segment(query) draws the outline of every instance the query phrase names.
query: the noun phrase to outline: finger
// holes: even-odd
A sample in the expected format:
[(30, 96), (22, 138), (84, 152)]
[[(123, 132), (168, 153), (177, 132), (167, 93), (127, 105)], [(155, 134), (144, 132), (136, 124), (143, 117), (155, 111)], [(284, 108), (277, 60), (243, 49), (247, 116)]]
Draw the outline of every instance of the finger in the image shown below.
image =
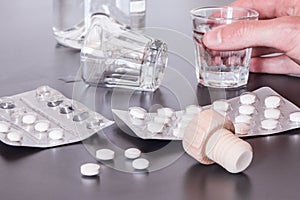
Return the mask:
[(265, 47), (256, 47), (252, 49), (252, 55), (250, 56), (255, 57), (263, 56), (276, 53), (282, 53), (284, 52), (280, 52), (278, 49)]
[(300, 22), (300, 17), (282, 17), (275, 19), (270, 20), (252, 21), (253, 20), (248, 21), (244, 20), (235, 22), (231, 24), (226, 25), (217, 27), (207, 32), (203, 37), (203, 41), (206, 46), (211, 49), (218, 50), (236, 50), (243, 49), (248, 47), (252, 47), (263, 46), (275, 48), (281, 50), (279, 51), (287, 52), (292, 49), (296, 49), (296, 45), (300, 43), (300, 30), (299, 26)]
[(250, 70), (252, 72), (264, 73), (281, 74), (300, 74), (300, 66), (290, 59), (289, 57), (285, 55), (281, 55), (281, 56), (262, 58), (257, 57), (251, 59)]
[(299, 16), (300, 14), (300, 13), (299, 9), (294, 9), (300, 7), (300, 3), (299, 1), (291, 0), (263, 0), (265, 1), (259, 0), (238, 0), (230, 4), (230, 6), (241, 7), (253, 9), (259, 12), (260, 16), (260, 19), (267, 19), (284, 16)]

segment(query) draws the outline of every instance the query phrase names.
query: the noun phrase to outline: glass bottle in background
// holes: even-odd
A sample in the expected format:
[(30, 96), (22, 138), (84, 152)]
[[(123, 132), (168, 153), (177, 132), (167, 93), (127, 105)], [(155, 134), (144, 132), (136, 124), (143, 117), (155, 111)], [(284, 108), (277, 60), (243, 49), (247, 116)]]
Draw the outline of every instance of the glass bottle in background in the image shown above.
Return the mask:
[(81, 49), (87, 30), (90, 26), (91, 22), (91, 17), (98, 13), (102, 13), (108, 15), (112, 18), (121, 23), (124, 24), (133, 29), (140, 29), (145, 27), (146, 0), (53, 0), (53, 10), (54, 20), (53, 31), (57, 42), (65, 46), (77, 49)]

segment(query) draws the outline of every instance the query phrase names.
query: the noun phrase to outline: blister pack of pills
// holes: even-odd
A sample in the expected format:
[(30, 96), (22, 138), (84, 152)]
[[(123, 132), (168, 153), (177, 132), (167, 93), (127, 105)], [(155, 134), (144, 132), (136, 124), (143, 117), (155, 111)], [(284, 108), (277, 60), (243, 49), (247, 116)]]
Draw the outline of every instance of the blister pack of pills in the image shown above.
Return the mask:
[(42, 86), (34, 90), (12, 96), (0, 98), (0, 140), (5, 143), (10, 145), (17, 146), (40, 147), (44, 148), (68, 144), (84, 140), (100, 130), (112, 125), (114, 122), (107, 119), (100, 114), (92, 111), (78, 101), (69, 99), (56, 90), (51, 88), (48, 86)]
[(229, 100), (218, 100), (209, 105), (202, 107), (195, 105), (191, 105), (180, 111), (175, 111), (170, 108), (159, 108), (156, 113), (149, 113), (141, 107), (131, 107), (128, 111), (118, 110), (113, 110), (113, 113), (119, 118), (139, 137), (145, 139), (176, 140), (181, 140), (185, 129), (196, 114), (202, 110), (211, 108), (230, 119), (234, 124), (236, 134), (240, 137), (244, 137), (264, 135), (269, 135), (282, 132), (300, 127), (300, 109), (295, 105), (268, 87), (264, 87), (252, 92), (248, 92)]

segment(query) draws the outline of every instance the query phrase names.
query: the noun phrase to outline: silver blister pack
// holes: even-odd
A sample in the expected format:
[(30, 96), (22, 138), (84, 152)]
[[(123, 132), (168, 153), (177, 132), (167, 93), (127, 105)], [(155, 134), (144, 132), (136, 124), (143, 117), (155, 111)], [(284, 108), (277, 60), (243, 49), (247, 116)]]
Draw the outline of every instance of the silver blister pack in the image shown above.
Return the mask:
[(41, 147), (43, 148), (57, 146), (81, 141), (91, 136), (100, 130), (112, 125), (114, 122), (107, 119), (100, 114), (92, 111), (78, 101), (69, 99), (56, 90), (51, 88), (48, 86), (42, 86), (34, 90), (12, 96), (0, 98), (0, 140), (7, 144), (15, 146)]
[[(173, 112), (172, 114), (162, 117), (157, 117), (160, 116), (159, 110), (155, 113), (148, 113), (143, 108), (135, 107), (131, 108), (127, 111), (119, 110), (113, 110), (113, 113), (120, 119), (139, 137), (145, 139), (176, 140), (181, 140), (184, 134), (184, 130), (196, 114), (202, 110), (208, 109), (210, 108), (229, 118), (234, 124), (237, 136), (242, 137), (246, 137), (266, 135), (271, 135), (300, 127), (300, 109), (295, 105), (268, 87), (263, 87), (252, 92), (248, 92), (229, 100), (218, 100), (209, 105), (202, 107), (202, 108), (196, 105), (187, 106), (184, 110)], [(161, 110), (166, 109), (170, 111), (173, 109), (167, 108), (161, 108)], [(134, 114), (130, 111), (134, 109)], [(155, 118), (161, 118), (158, 120)]]

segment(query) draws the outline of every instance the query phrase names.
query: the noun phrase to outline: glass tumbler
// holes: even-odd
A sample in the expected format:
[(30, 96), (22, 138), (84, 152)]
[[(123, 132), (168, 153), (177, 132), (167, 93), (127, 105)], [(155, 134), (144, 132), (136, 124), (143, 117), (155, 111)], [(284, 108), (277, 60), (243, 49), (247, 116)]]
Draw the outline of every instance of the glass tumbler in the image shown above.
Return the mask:
[(215, 27), (222, 26), (242, 20), (258, 20), (258, 13), (254, 10), (244, 8), (232, 7), (202, 7), (191, 10), (193, 26), (193, 35), (195, 47), (196, 61), (196, 73), (200, 84), (210, 87), (223, 88), (234, 88), (246, 85), (248, 81), (250, 60), (251, 58), (251, 48), (228, 51), (218, 51), (207, 48), (202, 41), (202, 38), (204, 34)]
[(138, 32), (135, 32), (111, 18), (105, 14), (96, 14), (92, 16), (91, 26), (88, 31), (81, 51), (81, 67), (82, 79), (87, 83), (91, 85), (110, 87), (118, 87), (146, 91), (153, 91), (158, 88), (162, 80), (167, 62), (167, 44), (159, 40)]

